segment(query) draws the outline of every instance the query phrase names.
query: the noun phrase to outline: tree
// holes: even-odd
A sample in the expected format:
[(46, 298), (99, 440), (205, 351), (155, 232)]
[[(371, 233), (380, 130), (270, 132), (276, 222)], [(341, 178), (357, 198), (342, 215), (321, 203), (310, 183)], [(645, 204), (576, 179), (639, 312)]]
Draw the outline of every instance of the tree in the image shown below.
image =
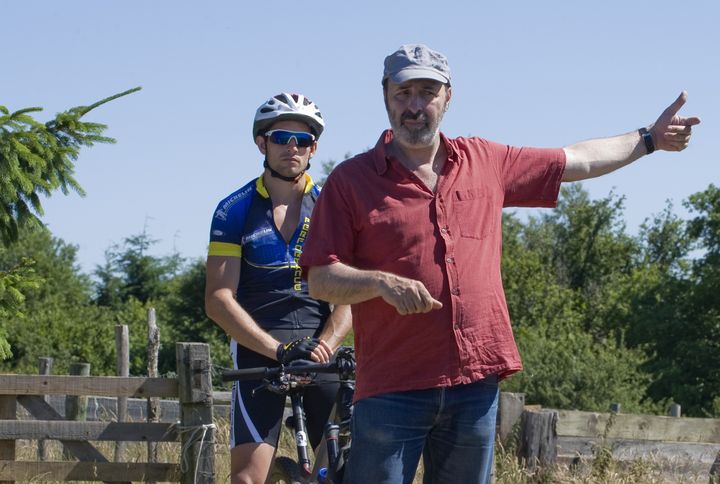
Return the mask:
[[(56, 115), (54, 119), (44, 124), (35, 120), (30, 114), (42, 110), (38, 107), (26, 108), (12, 113), (4, 106), (0, 106), (0, 189), (0, 243), (5, 247), (17, 241), (22, 225), (41, 226), (38, 216), (43, 213), (40, 195), (48, 196), (59, 189), (66, 195), (71, 189), (82, 195), (84, 191), (73, 177), (74, 165), (82, 146), (92, 146), (96, 143), (115, 143), (114, 139), (101, 135), (107, 127), (102, 124), (85, 122), (80, 119), (91, 110), (114, 99), (138, 91), (139, 87), (104, 99), (88, 106), (79, 106)], [(32, 261), (18, 261), (14, 266), (0, 267), (0, 316), (4, 318), (10, 316), (21, 317), (21, 307), (25, 297), (24, 292), (38, 284), (39, 280), (30, 268)], [(8, 357), (7, 330), (0, 326), (0, 360)]]
[(127, 302), (132, 298), (144, 304), (152, 301), (156, 301), (168, 295), (170, 281), (176, 275), (183, 265), (183, 258), (178, 254), (160, 257), (150, 255), (148, 251), (157, 241), (144, 232), (125, 238), (122, 244), (116, 244), (106, 251), (106, 262), (104, 266), (96, 268), (95, 274), (99, 280), (97, 288), (97, 303), (104, 306), (117, 307)]
[[(605, 410), (610, 403), (618, 402), (630, 411), (653, 410), (657, 407), (645, 399), (649, 376), (640, 370), (639, 365), (647, 359), (641, 351), (628, 348), (615, 324), (608, 324), (596, 314), (603, 306), (602, 301), (616, 300), (618, 275), (613, 273), (617, 263), (612, 247), (625, 246), (630, 243), (619, 228), (615, 232), (613, 222), (620, 219), (620, 206), (611, 199), (591, 202), (586, 193), (575, 186), (562, 192), (558, 211), (522, 223), (512, 214), (503, 215), (503, 249), (502, 270), (505, 292), (519, 350), (523, 360), (524, 371), (503, 383), (503, 389), (525, 392), (529, 401), (558, 408), (578, 408), (588, 410)], [(600, 301), (588, 301), (588, 298), (605, 298)]]
[(0, 171), (3, 175), (0, 179), (0, 238), (4, 246), (18, 239), (18, 226), (28, 222), (37, 226), (40, 222), (36, 214), (43, 215), (40, 195), (49, 196), (59, 188), (65, 195), (72, 189), (83, 196), (84, 192), (73, 176), (75, 164), (82, 146), (92, 146), (96, 143), (114, 143), (115, 139), (101, 135), (108, 126), (97, 123), (84, 122), (80, 119), (90, 111), (110, 101), (137, 91), (139, 87), (109, 97), (88, 106), (78, 106), (56, 115), (54, 119), (44, 124), (35, 120), (29, 113), (42, 111), (39, 107), (26, 108), (12, 113), (4, 106), (0, 107)]
[(0, 371), (33, 372), (37, 370), (38, 357), (51, 356), (55, 358), (57, 371), (64, 372), (72, 361), (85, 361), (91, 363), (94, 374), (114, 373), (115, 365), (114, 353), (107, 348), (113, 340), (113, 328), (116, 316), (105, 308), (97, 307), (92, 300), (92, 286), (89, 277), (80, 273), (76, 260), (77, 248), (53, 237), (45, 227), (35, 227), (23, 226), (19, 232), (18, 243), (5, 247), (0, 247), (0, 267), (12, 267), (24, 260), (33, 260), (32, 269), (35, 273), (35, 284), (23, 288), (23, 317), (8, 317), (4, 322), (12, 356), (0, 363)]
[[(647, 346), (652, 357), (645, 367), (656, 376), (649, 389), (649, 394), (655, 398), (669, 396), (682, 405), (686, 414), (697, 416), (720, 416), (720, 375), (717, 370), (720, 365), (720, 255), (720, 190), (712, 184), (704, 191), (691, 195), (684, 204), (695, 216), (683, 224), (673, 217), (659, 217), (644, 231), (649, 245), (648, 256), (669, 269), (657, 277), (655, 286), (636, 302), (637, 324), (630, 336), (635, 344)], [(690, 252), (696, 257), (689, 260), (685, 258)]]
[[(168, 295), (161, 302), (158, 307), (158, 316), (164, 327), (164, 339), (171, 341), (182, 341), (205, 342), (210, 345), (212, 358), (215, 365), (232, 368), (233, 364), (231, 359), (228, 336), (221, 328), (206, 316), (204, 308), (204, 298), (206, 269), (205, 260), (199, 259), (188, 266), (186, 270), (177, 276), (171, 281)], [(163, 372), (174, 371), (175, 365), (175, 352), (174, 347), (165, 346), (161, 352), (160, 365)]]
[[(115, 244), (106, 251), (106, 263), (96, 268), (95, 275), (98, 279), (95, 302), (100, 306), (111, 310), (115, 316), (117, 324), (124, 324), (128, 326), (130, 339), (130, 369), (133, 374), (145, 374), (147, 366), (147, 312), (150, 307), (157, 307), (158, 326), (161, 332), (161, 341), (167, 341), (171, 333), (168, 329), (173, 322), (164, 309), (164, 300), (170, 296), (173, 289), (173, 280), (183, 272), (184, 259), (178, 253), (167, 256), (156, 256), (149, 253), (150, 249), (158, 242), (144, 230), (142, 233), (125, 238), (121, 244)], [(174, 352), (172, 357), (172, 369), (174, 369)], [(169, 370), (166, 364), (162, 369)]]

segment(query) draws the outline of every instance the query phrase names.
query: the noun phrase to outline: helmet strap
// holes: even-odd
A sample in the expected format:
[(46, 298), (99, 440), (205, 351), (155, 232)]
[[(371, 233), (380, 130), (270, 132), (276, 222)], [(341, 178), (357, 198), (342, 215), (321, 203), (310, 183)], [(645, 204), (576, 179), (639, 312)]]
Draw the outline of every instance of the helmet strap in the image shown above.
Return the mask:
[(296, 176), (292, 177), (285, 176), (274, 170), (269, 164), (266, 157), (263, 164), (264, 168), (268, 169), (272, 177), (280, 179), (287, 182), (297, 183), (303, 177), (305, 173), (310, 167), (310, 163), (308, 162), (305, 169)]

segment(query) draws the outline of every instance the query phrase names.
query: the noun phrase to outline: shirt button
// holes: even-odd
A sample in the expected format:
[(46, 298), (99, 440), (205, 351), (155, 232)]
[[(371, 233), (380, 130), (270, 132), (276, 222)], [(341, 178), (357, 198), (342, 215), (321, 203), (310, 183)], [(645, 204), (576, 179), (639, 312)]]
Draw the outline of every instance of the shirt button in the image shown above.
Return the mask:
[(442, 234), (447, 234), (448, 231), (447, 228), (443, 227), (444, 228), (440, 228), (442, 229), (440, 230)]
[(453, 288), (451, 292), (454, 295), (459, 295), (460, 293), (460, 292), (459, 288)]
[(446, 257), (446, 262), (448, 263), (452, 263), (454, 262), (454, 258), (452, 257), (448, 257), (447, 259)]

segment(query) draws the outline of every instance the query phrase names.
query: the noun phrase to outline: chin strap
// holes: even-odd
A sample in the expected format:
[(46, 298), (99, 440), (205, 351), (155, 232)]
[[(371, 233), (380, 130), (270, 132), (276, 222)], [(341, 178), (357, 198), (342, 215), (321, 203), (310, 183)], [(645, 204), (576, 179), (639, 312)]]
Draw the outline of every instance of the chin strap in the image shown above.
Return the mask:
[(285, 176), (276, 171), (268, 165), (267, 159), (265, 159), (263, 164), (264, 168), (268, 169), (272, 177), (278, 178), (284, 181), (295, 183), (302, 179), (305, 173), (310, 167), (309, 161), (305, 169), (296, 176), (292, 177)]

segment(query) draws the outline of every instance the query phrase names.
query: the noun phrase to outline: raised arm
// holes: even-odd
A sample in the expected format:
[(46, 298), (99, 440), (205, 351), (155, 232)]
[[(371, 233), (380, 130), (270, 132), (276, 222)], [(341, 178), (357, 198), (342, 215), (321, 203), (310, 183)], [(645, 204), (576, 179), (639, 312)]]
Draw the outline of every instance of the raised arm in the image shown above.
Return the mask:
[[(649, 153), (646, 143), (638, 130), (621, 135), (608, 138), (589, 140), (574, 144), (564, 148), (566, 156), (566, 166), (562, 181), (568, 182), (597, 177), (613, 171), (626, 165)], [(683, 117), (676, 114), (685, 103), (687, 98), (687, 92), (683, 91), (675, 101), (667, 108), (663, 112), (654, 123), (647, 128), (654, 150), (680, 151), (688, 147), (692, 126), (700, 124), (700, 119), (696, 117)]]
[(361, 270), (338, 262), (327, 265), (310, 267), (308, 275), (309, 290), (312, 297), (336, 304), (357, 304), (381, 296), (385, 302), (395, 307), (399, 314), (425, 313), (442, 307), (442, 303), (434, 299), (421, 282), (385, 272), (372, 270)]

